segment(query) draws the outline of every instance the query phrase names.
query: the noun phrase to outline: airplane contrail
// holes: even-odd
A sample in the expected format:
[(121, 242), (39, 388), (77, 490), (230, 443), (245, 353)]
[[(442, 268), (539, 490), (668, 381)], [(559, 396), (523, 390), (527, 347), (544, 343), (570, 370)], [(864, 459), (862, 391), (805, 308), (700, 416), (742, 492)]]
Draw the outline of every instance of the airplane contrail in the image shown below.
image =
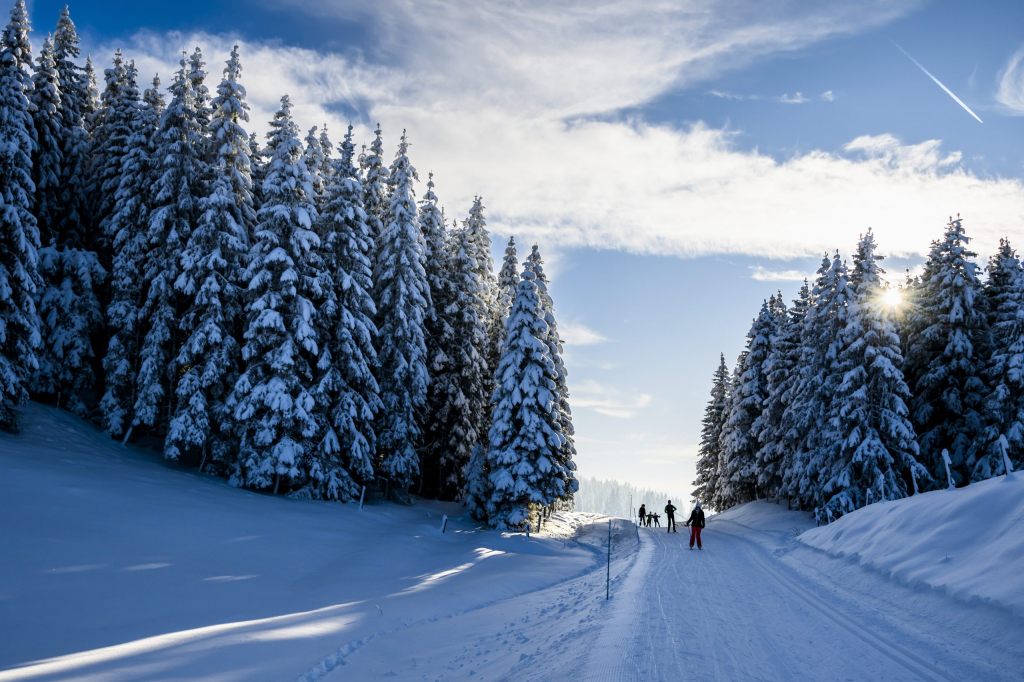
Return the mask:
[(954, 93), (905, 50), (898, 44), (894, 41), (889, 41), (899, 50), (915, 65), (936, 84), (979, 123), (983, 123), (982, 119)]

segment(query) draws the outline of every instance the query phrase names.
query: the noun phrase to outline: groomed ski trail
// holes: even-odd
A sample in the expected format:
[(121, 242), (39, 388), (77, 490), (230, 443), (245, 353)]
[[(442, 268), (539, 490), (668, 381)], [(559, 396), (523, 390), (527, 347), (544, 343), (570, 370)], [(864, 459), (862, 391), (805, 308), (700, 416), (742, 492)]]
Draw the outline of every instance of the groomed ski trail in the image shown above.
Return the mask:
[(688, 550), (689, 528), (673, 534), (657, 529), (640, 529), (641, 547), (634, 567), (628, 572), (588, 660), (583, 680), (813, 680), (912, 680), (1019, 680), (1019, 666), (1024, 657), (1024, 622), (997, 607), (959, 602), (939, 592), (905, 587), (842, 559), (836, 559), (799, 544), (793, 533), (756, 530), (733, 521), (713, 518), (704, 532), (705, 551)]

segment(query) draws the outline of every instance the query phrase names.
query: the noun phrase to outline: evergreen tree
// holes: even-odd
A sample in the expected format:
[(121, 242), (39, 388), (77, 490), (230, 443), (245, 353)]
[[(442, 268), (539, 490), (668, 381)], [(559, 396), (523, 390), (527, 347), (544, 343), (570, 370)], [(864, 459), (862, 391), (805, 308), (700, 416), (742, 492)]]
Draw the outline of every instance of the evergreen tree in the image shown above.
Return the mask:
[(358, 496), (358, 486), (372, 479), (376, 437), (373, 420), (381, 408), (378, 385), (373, 374), (376, 358), (374, 343), (377, 333), (373, 320), (375, 310), (372, 297), (372, 244), (362, 204), (363, 191), (353, 161), (352, 127), (350, 125), (341, 147), (341, 156), (325, 188), (325, 211), (321, 217), (326, 253), (325, 268), (333, 277), (327, 303), (321, 310), (325, 337), (319, 367), (321, 372), (317, 398), (325, 407), (327, 416), (318, 451), (320, 458), (314, 478), (317, 497), (346, 500)]
[(250, 153), (251, 173), (253, 188), (254, 204), (257, 208), (262, 205), (263, 201), (262, 187), (266, 176), (266, 159), (261, 149), (256, 133), (250, 134)]
[(128, 136), (133, 132), (132, 125), (137, 114), (138, 94), (137, 84), (128, 80), (129, 66), (134, 75), (134, 66), (126, 64), (119, 49), (114, 54), (112, 66), (104, 71), (106, 85), (102, 95), (101, 104), (93, 115), (92, 142), (89, 158), (89, 170), (84, 188), (89, 201), (89, 207), (92, 223), (97, 227), (92, 233), (92, 245), (104, 265), (112, 261), (111, 247), (116, 227), (111, 224), (124, 159), (130, 150), (127, 145)]
[(27, 397), (27, 381), (38, 366), (36, 351), (41, 345), (39, 320), (35, 300), (41, 284), (38, 269), (39, 231), (32, 210), (34, 187), (32, 180), (32, 158), (36, 145), (29, 97), (32, 89), (28, 17), (23, 0), (17, 0), (0, 41), (0, 141), (0, 199), (4, 208), (0, 213), (0, 428), (16, 430), (15, 407)]
[(413, 188), (416, 173), (407, 156), (408, 144), (404, 133), (390, 171), (392, 186), (386, 231), (381, 235), (375, 269), (375, 288), (381, 339), (379, 380), (383, 407), (378, 433), (379, 472), (405, 491), (419, 474), (419, 463), (415, 448), (421, 431), (420, 412), (426, 401), (428, 378), (424, 323), (430, 307), (430, 294), (423, 261), (423, 238), (420, 230)]
[(290, 98), (284, 96), (267, 137), (269, 161), (263, 186), (264, 203), (259, 207), (247, 272), (247, 324), (242, 355), (244, 368), (229, 402), (241, 431), (240, 454), (230, 480), (237, 485), (279, 491), (282, 482), (291, 487), (301, 486), (308, 478), (303, 469), (312, 455), (320, 425), (316, 421), (315, 372), (321, 344), (317, 336), (315, 302), (323, 296), (322, 279), (316, 259), (321, 244), (313, 228), (318, 218), (312, 196), (312, 181), (302, 157), (302, 147), (292, 115)]
[(772, 309), (766, 300), (747, 335), (747, 343), (738, 368), (738, 382), (733, 386), (730, 407), (721, 434), (721, 447), (722, 471), (719, 492), (721, 499), (729, 507), (756, 499), (760, 492), (757, 487), (757, 434), (754, 427), (761, 414), (767, 393), (767, 382), (765, 374), (765, 364), (771, 348), (771, 339), (775, 326)]
[(363, 179), (364, 199), (364, 209), (367, 215), (367, 222), (376, 250), (385, 230), (389, 207), (388, 198), (389, 174), (383, 158), (383, 151), (382, 130), (378, 122), (375, 132), (375, 136), (370, 148), (370, 153), (360, 155), (360, 168)]
[(33, 165), (33, 180), (35, 187), (34, 211), (38, 225), (41, 244), (50, 245), (55, 240), (54, 229), (63, 209), (60, 199), (60, 187), (64, 164), (62, 143), (67, 134), (63, 128), (62, 99), (58, 73), (56, 68), (52, 39), (48, 36), (44, 41), (34, 73), (31, 100), (36, 142)]
[(317, 126), (312, 126), (306, 135), (303, 156), (312, 180), (314, 195), (318, 209), (323, 206), (327, 179), (326, 169), (329, 165), (330, 148), (325, 150), (322, 146)]
[(55, 66), (60, 87), (61, 103), (60, 112), (64, 137), (60, 140), (62, 157), (59, 187), (57, 221), (52, 227), (52, 231), (64, 234), (62, 241), (71, 248), (81, 249), (89, 245), (86, 185), (85, 173), (87, 169), (89, 148), (89, 136), (86, 125), (86, 115), (92, 111), (93, 103), (90, 99), (89, 84), (85, 70), (76, 63), (80, 55), (79, 38), (67, 6), (64, 6), (53, 37)]
[(96, 130), (99, 122), (98, 118), (101, 108), (101, 100), (98, 88), (96, 72), (92, 61), (91, 56), (87, 56), (84, 71), (84, 78), (86, 97), (85, 104), (83, 108), (83, 117), (86, 129), (91, 136)]
[(969, 242), (959, 217), (950, 220), (942, 240), (933, 243), (920, 284), (914, 296), (914, 317), (911, 321), (906, 340), (907, 373), (912, 387), (911, 414), (919, 440), (924, 463), (936, 481), (945, 481), (945, 470), (941, 452), (948, 449), (951, 460), (951, 471), (956, 482), (963, 485), (968, 483), (983, 452), (985, 399), (989, 392), (981, 375), (990, 353), (989, 333), (976, 266), (970, 259), (976, 255), (968, 249)]
[(724, 510), (735, 504), (726, 494), (726, 486), (723, 485), (726, 468), (723, 433), (730, 414), (733, 409), (734, 391), (740, 380), (740, 372), (747, 350), (742, 350), (733, 368), (729, 374), (722, 415), (722, 430), (719, 435), (717, 464), (714, 474), (710, 476), (716, 483), (712, 494), (707, 501), (713, 509)]
[(153, 105), (140, 103), (134, 64), (129, 64), (118, 87), (117, 107), (127, 129), (124, 146), (127, 151), (123, 158), (112, 212), (104, 227), (112, 237), (113, 254), (110, 275), (110, 302), (106, 312), (110, 336), (103, 364), (105, 375), (105, 391), (100, 404), (104, 429), (113, 436), (123, 436), (130, 425), (136, 398), (139, 351), (143, 330), (139, 316), (143, 293), (140, 277), (148, 249), (147, 237), (150, 215), (150, 192), (155, 180), (154, 163), (156, 127), (159, 116)]
[(182, 342), (175, 361), (174, 386), (175, 408), (165, 443), (165, 455), (173, 460), (193, 450), (202, 452), (201, 468), (210, 454), (219, 465), (226, 463), (233, 446), (233, 425), (226, 402), (231, 388), (237, 380), (240, 352), (236, 336), (241, 326), (243, 300), (241, 283), (248, 237), (255, 222), (249, 156), (249, 137), (243, 126), (249, 119), (245, 87), (238, 81), (242, 70), (236, 45), (232, 51), (211, 107), (210, 140), (213, 182), (208, 191), (198, 202), (199, 218), (180, 257), (181, 272), (174, 283), (183, 311), (178, 328)]
[(553, 364), (558, 410), (559, 435), (562, 441), (562, 445), (559, 451), (557, 472), (563, 479), (564, 497), (559, 500), (565, 503), (571, 503), (572, 495), (579, 489), (576, 477), (574, 434), (567, 382), (567, 370), (564, 363), (562, 342), (558, 332), (554, 312), (553, 300), (548, 290), (548, 281), (543, 269), (543, 263), (538, 246), (534, 245), (527, 260), (527, 267), (533, 271), (543, 314), (547, 329), (546, 343), (548, 347), (548, 352)]
[(882, 300), (883, 286), (873, 233), (869, 230), (859, 242), (850, 279), (852, 292), (846, 323), (840, 334), (836, 362), (844, 373), (833, 400), (829, 422), (831, 430), (839, 434), (838, 449), (832, 451), (822, 475), (822, 506), (816, 511), (819, 522), (829, 522), (846, 513), (878, 501), (899, 499), (916, 490), (916, 481), (928, 479), (926, 471), (917, 461), (918, 444), (908, 410), (909, 390), (903, 377), (900, 341)]
[[(174, 361), (178, 354), (181, 339), (177, 332), (182, 308), (181, 297), (175, 286), (184, 268), (197, 268), (195, 263), (183, 261), (182, 256), (199, 215), (199, 201), (206, 193), (205, 179), (210, 177), (209, 167), (204, 161), (205, 147), (190, 77), (183, 58), (170, 91), (172, 98), (161, 118), (155, 141), (154, 171), (155, 183), (151, 191), (151, 209), (147, 235), (147, 250), (141, 273), (143, 297), (139, 320), (145, 330), (140, 349), (137, 395), (132, 425), (144, 425), (163, 433), (175, 411), (174, 382), (179, 369)], [(190, 317), (184, 324), (199, 326), (199, 320)], [(187, 290), (190, 278), (187, 274), (180, 285)], [(201, 242), (211, 235), (207, 232), (198, 238)], [(199, 257), (193, 249), (185, 257)]]
[(693, 498), (699, 501), (703, 500), (706, 505), (710, 505), (711, 501), (717, 499), (718, 477), (721, 452), (720, 439), (726, 416), (725, 412), (730, 380), (729, 370), (723, 352), (720, 356), (720, 364), (714, 374), (710, 400), (707, 404), (702, 422), (701, 439), (696, 468), (697, 477), (694, 483)]
[(496, 376), (496, 387), (492, 400), (493, 410), (488, 442), (487, 460), (491, 492), (487, 507), (488, 522), (499, 529), (519, 529), (530, 520), (531, 508), (550, 505), (568, 495), (559, 465), (563, 444), (554, 367), (547, 342), (549, 333), (533, 268), (525, 267), (507, 324), (506, 335)]
[(517, 251), (514, 236), (510, 238), (505, 250), (502, 266), (498, 276), (498, 295), (500, 304), (499, 309), (503, 322), (508, 316), (519, 280)]
[(1024, 272), (1018, 257), (1008, 240), (1001, 238), (999, 250), (989, 261), (987, 282), (984, 289), (993, 341), (991, 358), (986, 369), (986, 377), (992, 389), (986, 403), (985, 449), (972, 470), (972, 480), (977, 481), (1005, 473), (1000, 437), (1004, 438), (1009, 449), (1007, 453), (1014, 468), (1024, 465)]
[(205, 70), (206, 64), (203, 60), (202, 50), (197, 46), (189, 57), (188, 64), (188, 78), (194, 102), (195, 117), (198, 123), (199, 129), (204, 133), (208, 132), (212, 117), (211, 99), (209, 89), (205, 83), (207, 74)]

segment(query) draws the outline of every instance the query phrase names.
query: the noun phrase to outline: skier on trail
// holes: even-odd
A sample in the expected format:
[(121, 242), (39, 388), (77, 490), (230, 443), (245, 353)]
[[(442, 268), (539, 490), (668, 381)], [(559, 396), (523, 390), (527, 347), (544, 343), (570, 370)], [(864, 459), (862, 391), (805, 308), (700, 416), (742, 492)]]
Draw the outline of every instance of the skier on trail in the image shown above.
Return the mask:
[(672, 505), (671, 499), (665, 507), (665, 511), (667, 518), (667, 532), (677, 532), (674, 516), (674, 512), (676, 511), (676, 507)]
[(646, 511), (645, 504), (641, 504), (639, 511), (639, 524), (642, 528), (645, 523)]
[(701, 531), (705, 526), (705, 517), (699, 501), (696, 501), (690, 516), (685, 525), (691, 527), (691, 532), (689, 544), (689, 549), (692, 551), (695, 540), (699, 550), (702, 550)]

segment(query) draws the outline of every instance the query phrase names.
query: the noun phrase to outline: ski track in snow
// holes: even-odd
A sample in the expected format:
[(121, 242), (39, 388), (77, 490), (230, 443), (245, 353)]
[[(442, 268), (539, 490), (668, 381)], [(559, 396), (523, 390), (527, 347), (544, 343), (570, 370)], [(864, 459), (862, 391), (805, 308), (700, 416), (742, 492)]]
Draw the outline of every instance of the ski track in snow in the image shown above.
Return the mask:
[(937, 591), (905, 587), (853, 563), (801, 546), (792, 531), (754, 529), (737, 522), (712, 518), (704, 532), (705, 551), (688, 550), (688, 528), (677, 534), (642, 528), (642, 549), (620, 595), (620, 610), (634, 612), (626, 618), (614, 610), (588, 662), (586, 680), (777, 680), (808, 679), (855, 680), (1019, 680), (1024, 651), (1024, 622), (1004, 610), (955, 600)]

